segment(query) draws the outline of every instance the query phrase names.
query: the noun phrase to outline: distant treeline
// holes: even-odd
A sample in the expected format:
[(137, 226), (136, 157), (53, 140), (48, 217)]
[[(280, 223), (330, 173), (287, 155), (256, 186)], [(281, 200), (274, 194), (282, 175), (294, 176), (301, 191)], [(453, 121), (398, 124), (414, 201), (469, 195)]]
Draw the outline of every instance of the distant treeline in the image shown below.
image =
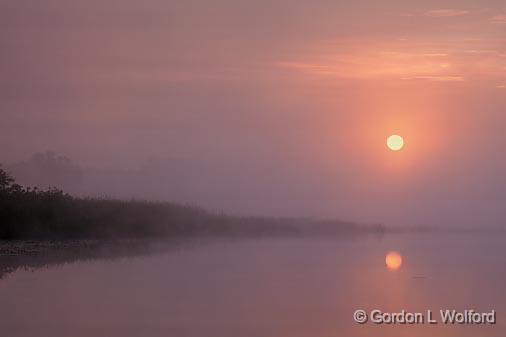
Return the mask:
[(166, 236), (171, 237), (204, 236), (260, 236), (285, 235), (332, 234), (369, 230), (382, 231), (382, 226), (365, 227), (350, 223), (335, 221), (319, 221), (299, 219), (285, 219), (250, 217), (252, 218), (234, 217), (209, 212), (199, 208), (164, 202), (128, 201), (74, 197), (58, 189), (40, 190), (36, 188), (26, 188), (18, 185), (10, 175), (0, 168), (0, 240), (51, 239), (110, 238), (138, 238)]

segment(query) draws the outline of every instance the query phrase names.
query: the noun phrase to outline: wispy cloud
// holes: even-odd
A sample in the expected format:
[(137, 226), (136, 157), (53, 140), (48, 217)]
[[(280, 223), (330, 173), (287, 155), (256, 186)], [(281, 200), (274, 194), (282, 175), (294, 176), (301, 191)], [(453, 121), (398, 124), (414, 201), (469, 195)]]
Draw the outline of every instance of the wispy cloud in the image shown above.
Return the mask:
[(414, 80), (412, 79), (426, 80), (442, 82), (461, 82), (465, 80), (466, 79), (462, 76), (414, 76), (410, 77), (406, 77), (402, 79), (407, 80)]
[(506, 15), (498, 15), (491, 18), (490, 17), (490, 22), (494, 24), (506, 24)]
[(469, 11), (465, 10), (455, 9), (437, 9), (435, 10), (431, 10), (424, 13), (425, 16), (434, 17), (452, 17), (461, 16), (469, 14)]
[(379, 50), (361, 49), (352, 52), (328, 55), (322, 59), (307, 62), (301, 61), (287, 61), (277, 62), (276, 66), (295, 70), (310, 74), (324, 76), (331, 76), (343, 78), (365, 79), (386, 78), (411, 79), (420, 79), (438, 81), (461, 81), (465, 79), (462, 76), (452, 73), (452, 65), (447, 60), (449, 56), (447, 53), (429, 51), (410, 52), (402, 50)]
[(339, 72), (335, 68), (328, 65), (320, 64), (308, 63), (300, 62), (282, 61), (274, 63), (277, 67), (288, 68), (298, 70), (309, 73), (320, 74), (335, 74)]
[(428, 57), (445, 57), (450, 56), (446, 53), (426, 53), (424, 54), (423, 55), (423, 56)]
[(506, 55), (501, 52), (497, 50), (493, 49), (468, 49), (463, 51), (464, 53), (473, 54), (483, 54), (496, 55), (502, 57), (503, 57)]
[(407, 41), (390, 40), (372, 45), (366, 41), (350, 43), (348, 48), (342, 43), (338, 49), (319, 50), (317, 54), (300, 56), (290, 60), (280, 60), (276, 65), (281, 68), (289, 69), (309, 75), (328, 77), (368, 80), (380, 79), (417, 80), (444, 82), (460, 82), (486, 78), (500, 78), (506, 69), (506, 53), (498, 45), (502, 40), (474, 40), (472, 45), (467, 41), (453, 39), (434, 41), (423, 39), (414, 39)]

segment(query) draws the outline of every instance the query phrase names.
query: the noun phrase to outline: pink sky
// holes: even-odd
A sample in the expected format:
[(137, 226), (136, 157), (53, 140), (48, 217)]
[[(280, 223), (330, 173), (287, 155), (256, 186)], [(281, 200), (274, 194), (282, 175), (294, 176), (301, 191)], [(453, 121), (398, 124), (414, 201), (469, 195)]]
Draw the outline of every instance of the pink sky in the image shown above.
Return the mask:
[[(506, 132), (506, 4), (502, 1), (247, 1), (75, 0), (10, 0), (0, 3), (0, 145), (0, 162), (9, 163), (24, 160), (35, 152), (50, 150), (69, 156), (83, 166), (137, 168), (150, 156), (183, 158), (203, 167), (213, 167), (208, 176), (195, 178), (207, 191), (189, 201), (235, 213), (315, 216), (397, 224), (500, 225), (506, 221)], [(404, 136), (407, 147), (395, 154), (386, 150), (385, 138), (394, 132)]]

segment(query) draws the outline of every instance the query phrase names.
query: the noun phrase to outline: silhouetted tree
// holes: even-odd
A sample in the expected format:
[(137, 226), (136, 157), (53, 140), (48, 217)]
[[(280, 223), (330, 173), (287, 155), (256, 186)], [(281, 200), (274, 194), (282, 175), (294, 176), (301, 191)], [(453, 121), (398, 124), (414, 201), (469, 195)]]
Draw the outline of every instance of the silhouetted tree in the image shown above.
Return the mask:
[(83, 176), (82, 169), (68, 158), (50, 151), (47, 152), (34, 154), (29, 160), (9, 165), (8, 169), (16, 176), (16, 180), (21, 184), (25, 186), (38, 186), (41, 188), (56, 187), (77, 192), (81, 183)]
[(6, 190), (14, 183), (14, 179), (5, 171), (1, 168), (1, 164), (0, 166), (0, 190)]

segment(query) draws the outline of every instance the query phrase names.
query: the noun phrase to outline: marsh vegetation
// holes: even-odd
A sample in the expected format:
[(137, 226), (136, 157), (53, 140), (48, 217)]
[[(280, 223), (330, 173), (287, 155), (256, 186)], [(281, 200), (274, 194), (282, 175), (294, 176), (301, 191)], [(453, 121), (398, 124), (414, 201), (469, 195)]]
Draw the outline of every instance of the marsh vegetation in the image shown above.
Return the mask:
[(56, 188), (44, 190), (19, 186), (8, 173), (0, 169), (0, 240), (55, 239), (116, 238), (180, 237), (197, 236), (254, 236), (332, 234), (370, 230), (383, 231), (381, 226), (370, 227), (358, 225), (354, 223), (337, 221), (318, 221), (310, 219), (272, 218), (264, 217), (244, 217), (230, 216), (220, 213), (207, 211), (197, 207), (165, 202), (154, 202), (134, 200), (129, 201), (103, 198), (80, 198), (72, 196)]

